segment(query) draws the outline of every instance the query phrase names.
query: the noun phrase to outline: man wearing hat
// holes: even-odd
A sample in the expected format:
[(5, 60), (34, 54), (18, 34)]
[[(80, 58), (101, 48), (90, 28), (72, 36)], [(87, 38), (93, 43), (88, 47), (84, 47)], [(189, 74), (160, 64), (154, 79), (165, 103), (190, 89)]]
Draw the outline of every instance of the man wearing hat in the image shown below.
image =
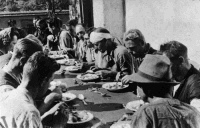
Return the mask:
[(98, 50), (98, 56), (95, 61), (95, 62), (98, 68), (106, 68), (111, 70), (105, 70), (97, 71), (97, 75), (98, 74), (104, 78), (107, 77), (115, 77), (117, 73), (118, 72), (119, 72), (124, 75), (127, 75), (132, 73), (132, 66), (131, 57), (127, 49), (123, 46), (118, 44), (111, 39), (113, 39), (110, 33), (107, 29), (99, 27), (100, 28), (95, 29), (90, 35), (90, 40), (93, 44), (96, 50), (97, 52)]
[(200, 114), (197, 109), (191, 106), (176, 99), (173, 99), (171, 93), (172, 95), (173, 86), (177, 85), (178, 83), (172, 81), (172, 77), (170, 61), (166, 56), (160, 55), (153, 55), (147, 54), (139, 67), (138, 72), (133, 75), (133, 81), (137, 83), (139, 87), (143, 90), (144, 94), (140, 96), (145, 100), (145, 101), (150, 103), (144, 105), (135, 113), (134, 114), (131, 123), (132, 126), (136, 128), (199, 128), (200, 126)]
[[(145, 39), (143, 35), (140, 30), (136, 29), (131, 29), (125, 33), (124, 36), (123, 40), (125, 44), (126, 47), (131, 55), (132, 58), (133, 72), (137, 72), (138, 68), (143, 60), (143, 58), (144, 58), (146, 54), (153, 54), (156, 50), (151, 47), (149, 43), (146, 43)], [(122, 78), (123, 83), (127, 83), (131, 82), (132, 78), (132, 75), (126, 75), (126, 76)]]

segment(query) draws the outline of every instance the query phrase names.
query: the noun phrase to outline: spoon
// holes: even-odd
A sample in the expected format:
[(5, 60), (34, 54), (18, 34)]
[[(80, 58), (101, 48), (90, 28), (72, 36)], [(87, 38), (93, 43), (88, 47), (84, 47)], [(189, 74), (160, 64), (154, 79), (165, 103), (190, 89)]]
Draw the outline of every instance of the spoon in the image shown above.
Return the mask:
[(106, 93), (103, 93), (99, 91), (95, 90), (96, 91), (92, 91), (99, 94), (103, 97), (107, 95)]
[(85, 98), (83, 94), (79, 94), (78, 97), (79, 99), (83, 101), (84, 105), (88, 105), (87, 104), (85, 100)]

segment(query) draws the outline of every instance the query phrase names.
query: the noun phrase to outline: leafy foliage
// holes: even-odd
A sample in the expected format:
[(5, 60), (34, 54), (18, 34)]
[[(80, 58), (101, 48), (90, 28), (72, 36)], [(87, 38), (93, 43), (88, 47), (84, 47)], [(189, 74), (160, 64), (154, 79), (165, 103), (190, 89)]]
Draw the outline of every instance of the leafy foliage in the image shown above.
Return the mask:
[[(0, 11), (7, 11), (11, 12), (16, 11), (30, 11), (41, 10), (45, 10), (47, 9), (46, 0), (0, 0)], [(60, 10), (64, 9), (68, 9), (68, 0), (54, 0), (55, 9), (59, 9)]]

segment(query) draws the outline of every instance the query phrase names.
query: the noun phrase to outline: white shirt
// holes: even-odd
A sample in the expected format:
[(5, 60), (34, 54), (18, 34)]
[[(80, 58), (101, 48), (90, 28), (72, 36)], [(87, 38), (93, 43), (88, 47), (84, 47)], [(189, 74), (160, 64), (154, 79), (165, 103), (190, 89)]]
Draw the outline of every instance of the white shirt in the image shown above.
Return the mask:
[(32, 98), (29, 94), (29, 93), (26, 89), (19, 86), (18, 88), (8, 92), (3, 93), (0, 98), (0, 127), (11, 128), (42, 128), (42, 122), (41, 124), (40, 114), (36, 107), (35, 108), (34, 103)]
[[(7, 73), (11, 76), (20, 84), (21, 83), (22, 75), (21, 74), (17, 75), (17, 76), (11, 73), (7, 65), (3, 65), (5, 66), (2, 68), (3, 71)], [(14, 87), (10, 85), (3, 85), (1, 86), (0, 87), (0, 95), (3, 93), (14, 89)]]

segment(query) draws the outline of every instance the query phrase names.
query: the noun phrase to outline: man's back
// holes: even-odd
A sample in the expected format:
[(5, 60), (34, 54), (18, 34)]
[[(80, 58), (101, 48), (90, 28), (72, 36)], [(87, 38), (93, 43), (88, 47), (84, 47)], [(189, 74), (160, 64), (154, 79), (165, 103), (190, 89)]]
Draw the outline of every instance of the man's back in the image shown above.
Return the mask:
[(165, 98), (161, 98), (151, 103), (142, 107), (134, 114), (131, 125), (134, 127), (139, 128), (199, 128), (200, 126), (200, 113), (193, 107), (187, 104), (174, 99)]
[(42, 127), (40, 117), (39, 111), (36, 108), (33, 103), (33, 100), (25, 89), (21, 88), (17, 88), (17, 89), (4, 93), (0, 98), (0, 126), (5, 127), (14, 128), (23, 128)]
[(195, 98), (200, 99), (200, 73), (197, 69), (192, 66), (185, 77), (185, 78), (181, 83), (179, 87), (175, 93), (174, 99), (175, 98), (183, 102), (190, 104), (191, 101)]

